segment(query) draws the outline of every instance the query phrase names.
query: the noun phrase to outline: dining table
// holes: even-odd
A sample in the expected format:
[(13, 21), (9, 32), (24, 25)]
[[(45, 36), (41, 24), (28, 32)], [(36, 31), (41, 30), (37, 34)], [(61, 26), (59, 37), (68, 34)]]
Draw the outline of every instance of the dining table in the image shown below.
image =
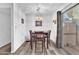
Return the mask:
[(46, 42), (47, 48), (48, 49), (49, 48), (48, 45), (48, 40), (49, 42), (48, 36), (48, 32), (46, 31), (33, 31), (31, 34), (31, 47), (32, 49), (33, 42), (32, 38), (36, 38), (35, 37), (36, 32), (40, 32), (38, 33), (42, 32), (44, 35), (44, 39), (45, 39), (47, 43)]

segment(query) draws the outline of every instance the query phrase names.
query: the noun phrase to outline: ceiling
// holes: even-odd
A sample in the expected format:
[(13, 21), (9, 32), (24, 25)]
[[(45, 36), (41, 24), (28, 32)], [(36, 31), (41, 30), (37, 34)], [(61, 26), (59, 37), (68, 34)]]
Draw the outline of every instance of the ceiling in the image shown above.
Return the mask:
[(41, 15), (42, 14), (52, 14), (58, 10), (60, 10), (64, 8), (66, 6), (70, 4), (68, 3), (17, 3), (17, 5), (22, 11), (26, 13), (26, 15), (33, 15), (37, 13), (38, 13), (37, 10), (38, 8), (39, 10)]

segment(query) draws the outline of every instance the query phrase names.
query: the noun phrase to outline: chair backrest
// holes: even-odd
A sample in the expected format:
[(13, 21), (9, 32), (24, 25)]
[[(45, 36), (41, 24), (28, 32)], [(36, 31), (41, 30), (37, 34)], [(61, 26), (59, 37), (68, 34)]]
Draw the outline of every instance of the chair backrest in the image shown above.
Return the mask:
[(44, 39), (44, 33), (42, 32), (35, 32), (35, 38), (41, 40), (39, 39)]
[(49, 30), (48, 33), (48, 38), (50, 38), (51, 30)]
[(30, 38), (32, 38), (32, 30), (29, 30), (30, 34)]
[(32, 31), (33, 30), (29, 30), (30, 34)]
[(28, 31), (30, 32), (30, 36), (33, 37), (34, 37), (34, 32), (33, 34), (32, 30)]
[(32, 33), (32, 30), (29, 30), (31, 36)]

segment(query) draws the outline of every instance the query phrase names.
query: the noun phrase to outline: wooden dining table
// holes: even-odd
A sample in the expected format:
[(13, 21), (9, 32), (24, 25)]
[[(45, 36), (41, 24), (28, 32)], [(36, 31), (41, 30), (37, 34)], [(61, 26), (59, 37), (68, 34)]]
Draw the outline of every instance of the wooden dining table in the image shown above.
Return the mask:
[(42, 32), (44, 35), (44, 37), (45, 41), (47, 38), (47, 50), (48, 48), (48, 39), (49, 41), (48, 36), (48, 32), (42, 31), (34, 31), (33, 33), (32, 31), (31, 40), (31, 47), (32, 49), (33, 42), (32, 38), (36, 38), (35, 37), (36, 32), (40, 32), (38, 33)]

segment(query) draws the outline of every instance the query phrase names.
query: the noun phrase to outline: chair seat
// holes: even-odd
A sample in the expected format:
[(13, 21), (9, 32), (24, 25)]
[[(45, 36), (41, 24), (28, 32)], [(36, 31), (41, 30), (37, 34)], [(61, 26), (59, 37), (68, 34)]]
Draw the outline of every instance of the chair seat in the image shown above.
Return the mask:
[(47, 35), (44, 35), (44, 38), (47, 38)]
[(44, 41), (44, 39), (37, 39), (37, 41)]

